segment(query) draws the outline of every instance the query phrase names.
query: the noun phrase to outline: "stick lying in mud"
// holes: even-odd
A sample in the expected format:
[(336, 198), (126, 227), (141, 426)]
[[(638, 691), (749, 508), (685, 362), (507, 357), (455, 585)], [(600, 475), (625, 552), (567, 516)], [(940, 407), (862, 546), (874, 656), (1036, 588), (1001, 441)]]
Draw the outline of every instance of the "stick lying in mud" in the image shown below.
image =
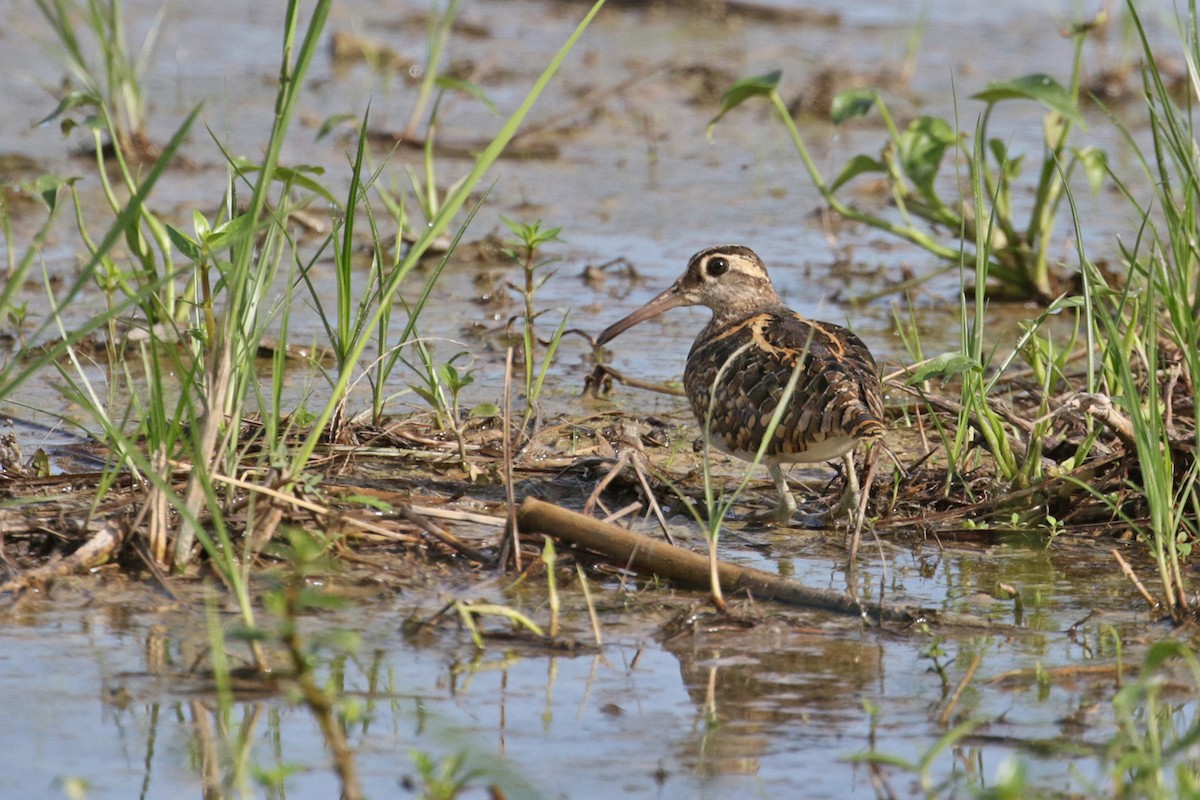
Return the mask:
[(53, 579), (97, 566), (107, 561), (110, 555), (118, 549), (133, 527), (127, 520), (109, 519), (88, 525), (95, 530), (93, 535), (71, 555), (19, 574), (10, 580), (0, 584), (0, 594), (14, 593), (49, 582)]
[[(518, 523), (523, 532), (540, 532), (601, 555), (613, 563), (646, 575), (655, 575), (682, 585), (709, 588), (709, 559), (704, 555), (643, 536), (620, 527), (529, 497), (520, 505)], [(864, 616), (876, 621), (911, 623), (923, 620), (973, 627), (995, 627), (987, 620), (968, 616), (929, 612), (914, 606), (861, 603), (847, 594), (805, 587), (793, 581), (764, 571), (721, 562), (718, 570), (722, 587), (730, 592), (747, 591), (757, 598), (774, 600), (793, 605), (855, 616)]]

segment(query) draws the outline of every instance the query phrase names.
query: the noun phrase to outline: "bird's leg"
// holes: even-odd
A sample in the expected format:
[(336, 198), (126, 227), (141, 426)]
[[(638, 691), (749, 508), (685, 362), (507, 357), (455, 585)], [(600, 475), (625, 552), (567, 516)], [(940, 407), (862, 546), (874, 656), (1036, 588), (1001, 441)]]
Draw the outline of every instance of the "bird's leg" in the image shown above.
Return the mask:
[(842, 518), (848, 514), (852, 516), (851, 522), (854, 522), (853, 516), (857, 514), (861, 493), (857, 471), (852, 451), (842, 455), (845, 474), (845, 485), (838, 503), (830, 512), (832, 519)]
[(774, 511), (775, 521), (780, 524), (785, 524), (790, 521), (795, 512), (797, 507), (794, 495), (791, 492), (782, 469), (779, 464), (771, 460), (767, 464), (779, 496), (779, 501)]

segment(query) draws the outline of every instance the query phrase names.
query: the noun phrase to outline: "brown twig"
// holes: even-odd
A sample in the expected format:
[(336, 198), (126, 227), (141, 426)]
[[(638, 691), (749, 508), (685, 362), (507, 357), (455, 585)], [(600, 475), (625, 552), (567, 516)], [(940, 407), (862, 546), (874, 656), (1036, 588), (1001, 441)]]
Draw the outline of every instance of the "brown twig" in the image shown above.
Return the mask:
[(503, 471), (508, 513), (507, 535), (501, 549), (499, 563), (502, 570), (508, 555), (507, 551), (510, 547), (514, 569), (517, 573), (521, 573), (521, 565), (518, 521), (513, 474), (513, 454), (511, 418), (511, 397), (513, 362), (513, 347), (508, 347), (506, 353), (504, 380), (502, 425), (504, 433), (502, 444)]

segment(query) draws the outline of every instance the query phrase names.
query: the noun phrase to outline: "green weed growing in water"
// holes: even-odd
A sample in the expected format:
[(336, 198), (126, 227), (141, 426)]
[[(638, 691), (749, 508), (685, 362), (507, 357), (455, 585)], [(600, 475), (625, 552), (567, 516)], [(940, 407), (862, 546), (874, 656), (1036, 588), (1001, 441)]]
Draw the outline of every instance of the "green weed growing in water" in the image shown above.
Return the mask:
[[(979, 264), (977, 227), (988, 217), (988, 275), (1011, 294), (1051, 302), (1059, 293), (1060, 276), (1051, 270), (1050, 256), (1051, 238), (1067, 179), (1080, 167), (1094, 183), (1106, 176), (1104, 153), (1091, 148), (1075, 149), (1068, 146), (1073, 129), (1082, 125), (1079, 100), (1083, 42), (1091, 24), (1074, 28), (1075, 48), (1070, 80), (1067, 88), (1046, 74), (1033, 74), (990, 84), (972, 97), (985, 104), (978, 126), (980, 157), (970, 161), (970, 181), (987, 187), (985, 194), (992, 202), (987, 216), (979, 216), (971, 207), (943, 197), (938, 185), (944, 155), (957, 145), (959, 137), (952, 122), (928, 115), (918, 116), (901, 132), (878, 89), (851, 89), (836, 94), (830, 111), (835, 125), (877, 110), (888, 130), (888, 141), (878, 155), (855, 154), (831, 182), (824, 177), (816, 165), (778, 89), (781, 77), (780, 71), (738, 81), (724, 94), (720, 111), (709, 124), (709, 134), (723, 116), (751, 98), (766, 97), (789, 135), (814, 185), (834, 213), (905, 240), (950, 263), (941, 273), (956, 268), (965, 250), (967, 263)], [(1049, 111), (1044, 130), (1044, 146), (1033, 189), (1034, 205), (1025, 224), (1017, 218), (1023, 211), (1013, 198), (1025, 191), (1018, 183), (1024, 158), (1009, 151), (1004, 139), (988, 137), (989, 120), (998, 105), (1011, 100), (1031, 101), (1042, 105)], [(837, 192), (859, 175), (879, 174), (886, 182), (899, 219), (860, 210), (842, 199)], [(961, 235), (959, 247), (944, 244), (934, 232), (935, 227)]]
[(288, 658), (290, 670), (284, 681), (294, 689), (296, 698), (306, 706), (312, 714), (330, 751), (342, 788), (342, 798), (362, 798), (354, 754), (347, 741), (340, 709), (344, 700), (331, 690), (329, 682), (321, 682), (314, 670), (321, 651), (352, 652), (357, 646), (357, 637), (349, 631), (337, 630), (308, 638), (300, 632), (300, 620), (305, 614), (341, 607), (344, 601), (323, 590), (311, 579), (325, 576), (334, 567), (326, 552), (331, 542), (304, 531), (289, 529), (287, 533), (287, 544), (277, 543), (272, 547), (273, 554), (282, 559), (285, 565), (272, 575), (273, 587), (263, 595), (263, 602), (274, 627), (245, 629), (240, 635), (253, 640), (272, 640), (281, 645)]
[[(908, 383), (920, 393), (931, 378), (956, 378), (959, 383), (959, 408), (957, 424), (951, 433), (938, 424), (938, 431), (947, 454), (950, 469), (946, 482), (970, 470), (969, 456), (980, 442), (990, 454), (998, 477), (1017, 490), (1043, 479), (1042, 439), (1053, 423), (1047, 399), (1052, 389), (1064, 381), (1063, 370), (1073, 351), (1074, 335), (1068, 348), (1057, 348), (1043, 331), (1051, 317), (1065, 313), (1075, 314), (1078, 321), (1087, 304), (1081, 298), (1064, 296), (1056, 299), (1033, 320), (1023, 325), (1022, 334), (1008, 355), (997, 359), (986, 335), (989, 299), (988, 280), (994, 266), (992, 245), (997, 203), (994, 193), (982, 180), (985, 174), (984, 129), (977, 127), (971, 162), (971, 202), (976, 220), (973, 268), (963, 267), (960, 274), (960, 350), (925, 360), (909, 372)], [(1003, 412), (994, 399), (1000, 383), (1018, 358), (1024, 358), (1042, 387), (1040, 411), (1035, 421), (1029, 424)], [(1082, 462), (1094, 441), (1091, 437), (1078, 446), (1072, 461)], [(1091, 343), (1093, 327), (1085, 321)], [(1090, 369), (1088, 387), (1095, 385)], [(973, 286), (968, 285), (968, 273), (974, 277)]]
[[(524, 99), (479, 154), (467, 175), (455, 183), (435, 215), (422, 230), (397, 267), (389, 274), (380, 292), (380, 301), (364, 323), (364, 329), (375, 330), (386, 314), (383, 307), (390, 303), (404, 279), (437, 238), (447, 230), (453, 218), (463, 207), (486, 171), (495, 163), (514, 136), (534, 104), (603, 5), (604, 0), (597, 0), (536, 80)], [(294, 449), (287, 475), (293, 478), (300, 474), (322, 437), (326, 425), (334, 414), (335, 406), (331, 404), (318, 414), (312, 430), (300, 445)], [(333, 397), (338, 397), (348, 388), (351, 378), (349, 374), (342, 374), (332, 388)], [(368, 340), (361, 336), (351, 351), (352, 359), (357, 360), (365, 350)]]
[(485, 641), (477, 623), (480, 618), (497, 617), (508, 620), (514, 627), (522, 628), (539, 637), (545, 636), (541, 627), (526, 615), (519, 611), (502, 605), (485, 603), (473, 603), (455, 600), (452, 605), (459, 616), (461, 622), (467, 629), (477, 649), (481, 650), (485, 649)]
[(530, 423), (535, 429), (540, 416), (538, 402), (545, 380), (566, 327), (569, 312), (564, 312), (556, 330), (545, 347), (545, 352), (539, 365), (536, 354), (541, 343), (535, 332), (535, 320), (543, 313), (535, 309), (536, 292), (554, 275), (556, 270), (546, 268), (555, 260), (543, 258), (540, 252), (545, 245), (560, 241), (561, 228), (542, 229), (540, 221), (524, 223), (503, 219), (515, 238), (506, 243), (506, 250), (512, 261), (521, 267), (523, 280), (517, 291), (523, 299), (522, 334), (524, 388), (526, 407), (522, 427), (528, 434)]
[(482, 769), (469, 767), (467, 752), (460, 752), (438, 759), (425, 752), (411, 750), (410, 757), (417, 771), (417, 782), (412, 788), (420, 791), (421, 800), (456, 800), (461, 794), (469, 789), (471, 782), (482, 776), (486, 772)]
[[(1195, 756), (1195, 749), (1200, 740), (1200, 716), (1197, 712), (1195, 698), (1200, 692), (1200, 663), (1190, 646), (1178, 641), (1163, 641), (1152, 645), (1147, 652), (1139, 677), (1117, 692), (1112, 701), (1118, 729), (1105, 748), (1104, 760), (1108, 769), (1110, 786), (1114, 796), (1155, 798), (1194, 797), (1200, 794), (1200, 767)], [(1171, 665), (1180, 665), (1189, 691), (1181, 695), (1168, 678)]]

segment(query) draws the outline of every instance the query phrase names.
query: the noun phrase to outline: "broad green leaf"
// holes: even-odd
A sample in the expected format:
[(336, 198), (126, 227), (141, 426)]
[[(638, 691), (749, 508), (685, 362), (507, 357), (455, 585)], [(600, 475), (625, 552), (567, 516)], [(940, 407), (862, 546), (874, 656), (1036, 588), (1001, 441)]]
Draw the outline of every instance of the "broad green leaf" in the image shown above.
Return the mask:
[(973, 98), (991, 104), (1011, 99), (1027, 99), (1035, 101), (1060, 114), (1080, 126), (1086, 127), (1076, 102), (1065, 88), (1053, 78), (1044, 74), (1037, 73), (1005, 81), (990, 84), (982, 91), (974, 95)]
[(764, 96), (769, 96), (776, 91), (782, 75), (780, 69), (769, 73), (739, 80), (729, 89), (722, 96), (720, 111), (712, 118), (706, 127), (706, 137), (711, 141), (712, 131), (718, 121), (727, 113), (750, 98)]
[(1090, 188), (1094, 194), (1099, 192), (1109, 174), (1106, 152), (1096, 147), (1089, 146), (1076, 151), (1076, 156), (1082, 166)]
[(835, 191), (843, 185), (859, 175), (870, 172), (886, 173), (886, 166), (883, 162), (865, 155), (858, 155), (849, 160), (830, 186), (830, 192)]
[(939, 355), (916, 367), (911, 373), (907, 381), (907, 385), (914, 385), (936, 377), (944, 379), (972, 370), (981, 371), (981, 367), (976, 360), (960, 352), (953, 352)]
[(913, 120), (900, 138), (898, 152), (902, 168), (925, 196), (933, 198), (934, 194), (933, 185), (946, 149), (956, 141), (955, 133), (948, 123), (940, 118), (926, 115)]
[(834, 123), (838, 124), (852, 118), (865, 116), (874, 106), (878, 98), (878, 90), (871, 88), (865, 89), (849, 89), (836, 93), (831, 104), (831, 118)]
[(472, 407), (469, 412), (469, 416), (473, 418), (491, 418), (500, 416), (500, 410), (498, 406), (493, 403), (484, 402)]
[(779, 69), (770, 73), (743, 79), (736, 82), (723, 96), (721, 102), (723, 111), (731, 110), (749, 98), (760, 96), (766, 96), (777, 89), (782, 73)]

